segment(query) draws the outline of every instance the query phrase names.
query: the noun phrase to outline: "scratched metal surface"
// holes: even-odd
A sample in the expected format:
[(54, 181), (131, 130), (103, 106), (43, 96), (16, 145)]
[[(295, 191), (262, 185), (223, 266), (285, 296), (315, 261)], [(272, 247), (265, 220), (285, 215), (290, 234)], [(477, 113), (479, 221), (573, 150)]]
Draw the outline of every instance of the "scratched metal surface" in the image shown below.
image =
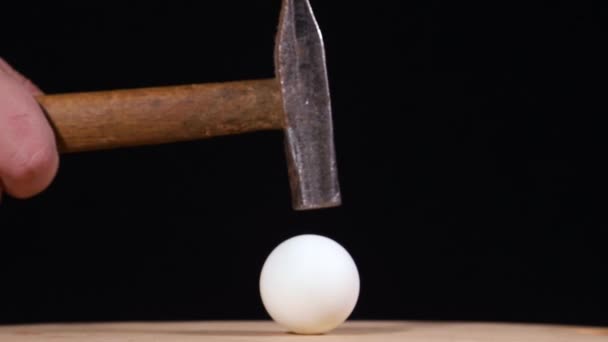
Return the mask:
[(283, 101), (286, 117), (286, 128), (285, 132), (287, 156), (292, 192), (294, 209), (303, 210), (337, 206), (341, 204), (341, 198), (338, 180), (334, 145), (331, 104), (326, 66), (324, 46), (322, 36), (308, 0), (283, 0), (276, 46), (275, 59), (277, 75), (281, 84)]

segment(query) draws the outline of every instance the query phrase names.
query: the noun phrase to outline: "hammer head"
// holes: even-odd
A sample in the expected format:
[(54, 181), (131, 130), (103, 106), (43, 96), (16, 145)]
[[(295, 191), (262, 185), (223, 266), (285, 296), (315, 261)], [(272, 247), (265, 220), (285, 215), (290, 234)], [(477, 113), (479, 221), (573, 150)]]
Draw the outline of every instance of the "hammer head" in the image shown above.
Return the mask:
[(322, 36), (308, 0), (283, 0), (276, 44), (275, 57), (276, 72), (280, 85), (285, 117), (285, 141), (293, 203), (293, 207), (298, 210), (316, 209), (341, 205), (341, 198), (337, 174), (333, 134), (331, 106), (324, 48)]

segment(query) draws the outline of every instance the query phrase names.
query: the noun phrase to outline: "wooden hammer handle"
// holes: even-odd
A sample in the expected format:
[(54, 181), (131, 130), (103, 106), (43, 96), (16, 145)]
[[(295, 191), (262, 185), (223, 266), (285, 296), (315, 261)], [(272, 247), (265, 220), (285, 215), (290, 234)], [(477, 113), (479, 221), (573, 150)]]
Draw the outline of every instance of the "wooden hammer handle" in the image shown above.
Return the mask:
[(278, 81), (274, 79), (149, 88), (50, 95), (37, 97), (56, 133), (59, 151), (65, 153), (72, 152), (156, 144), (201, 139), (216, 136), (263, 130), (281, 129), (284, 125), (283, 110)]

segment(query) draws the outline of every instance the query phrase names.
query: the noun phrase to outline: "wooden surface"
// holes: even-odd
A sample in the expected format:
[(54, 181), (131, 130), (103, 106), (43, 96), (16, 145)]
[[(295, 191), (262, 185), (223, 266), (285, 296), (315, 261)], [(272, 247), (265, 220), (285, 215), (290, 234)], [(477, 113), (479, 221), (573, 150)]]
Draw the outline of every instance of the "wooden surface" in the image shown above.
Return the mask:
[(285, 125), (279, 85), (275, 79), (259, 80), (120, 90), (48, 95), (37, 97), (55, 131), (60, 152), (73, 152), (166, 143), (201, 139), (210, 137), (262, 130), (282, 129)]
[(0, 326), (0, 342), (64, 342), (71, 341), (116, 342), (120, 341), (129, 342), (149, 341), (162, 342), (177, 342), (196, 341), (200, 342), (245, 341), (257, 342), (266, 341), (272, 342), (287, 341), (317, 341), (334, 342), (343, 341), (406, 342), (410, 341), (423, 342), (479, 342), (483, 341), (502, 342), (546, 342), (550, 341), (571, 342), (608, 342), (608, 328), (519, 324), (443, 322), (358, 321), (348, 322), (329, 334), (317, 336), (307, 336), (288, 334), (272, 322), (241, 322), (220, 321), (216, 322), (148, 323), (57, 324), (39, 325)]

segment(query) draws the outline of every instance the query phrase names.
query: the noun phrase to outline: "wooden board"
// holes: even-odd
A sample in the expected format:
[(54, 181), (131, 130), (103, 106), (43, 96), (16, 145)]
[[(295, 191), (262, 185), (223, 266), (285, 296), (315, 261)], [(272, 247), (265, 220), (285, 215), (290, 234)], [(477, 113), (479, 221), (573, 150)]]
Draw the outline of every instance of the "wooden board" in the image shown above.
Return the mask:
[(65, 342), (72, 341), (95, 342), (145, 342), (149, 341), (162, 342), (187, 342), (192, 341), (205, 342), (240, 341), (262, 342), (299, 341), (320, 341), (327, 342), (350, 341), (406, 342), (410, 341), (423, 342), (545, 342), (552, 341), (575, 342), (608, 342), (608, 328), (517, 324), (444, 322), (366, 321), (348, 322), (329, 334), (318, 336), (307, 336), (288, 334), (272, 322), (253, 322), (219, 321), (218, 322), (144, 323), (60, 324), (7, 326), (0, 326), (0, 342)]

